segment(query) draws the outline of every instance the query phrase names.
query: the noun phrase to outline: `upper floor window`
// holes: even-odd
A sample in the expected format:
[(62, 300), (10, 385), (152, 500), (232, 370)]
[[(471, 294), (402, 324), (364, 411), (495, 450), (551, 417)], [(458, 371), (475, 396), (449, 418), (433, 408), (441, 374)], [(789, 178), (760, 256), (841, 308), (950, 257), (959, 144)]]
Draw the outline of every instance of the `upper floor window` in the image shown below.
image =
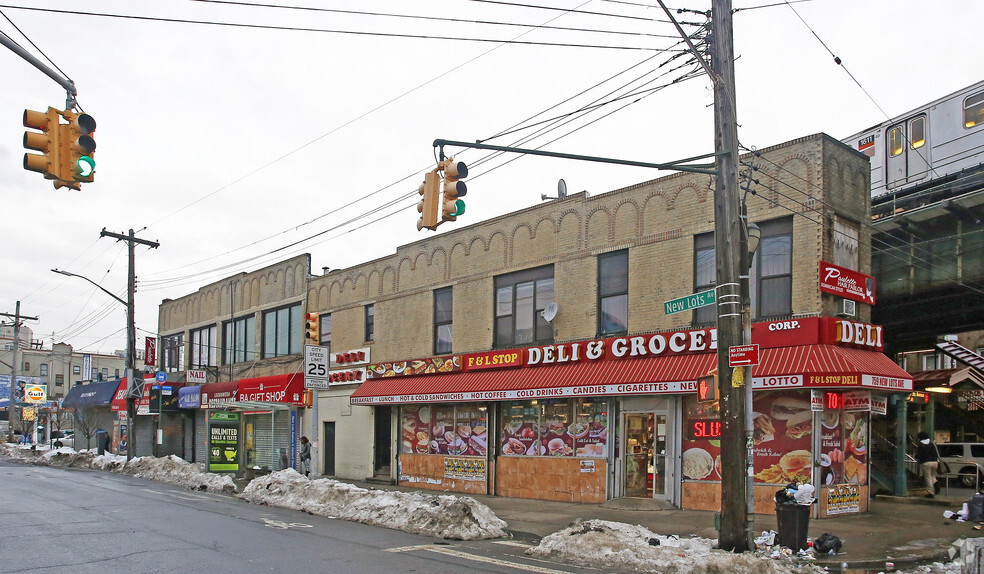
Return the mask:
[(970, 96), (964, 101), (964, 124), (965, 128), (972, 128), (984, 122), (984, 91)]
[(76, 375), (81, 375), (81, 366), (77, 365), (73, 365), (73, 374)]
[(453, 326), (452, 322), (453, 292), (452, 287), (445, 287), (434, 291), (434, 354), (446, 354), (452, 352), (452, 340)]
[(839, 217), (835, 216), (833, 228), (834, 264), (843, 267), (854, 270), (858, 270), (859, 258), (858, 259), (859, 247), (859, 225), (853, 222), (845, 220)]
[(55, 377), (55, 385), (58, 386), (64, 386), (64, 374), (56, 374)]
[(753, 258), (750, 275), (751, 314), (753, 318), (771, 318), (787, 316), (792, 313), (792, 218), (788, 217), (775, 220), (759, 223), (762, 234), (759, 247)]
[(174, 372), (184, 370), (184, 355), (185, 351), (184, 347), (183, 332), (182, 334), (161, 337), (161, 353), (162, 369), (166, 372)]
[(320, 334), (319, 343), (322, 345), (326, 345), (330, 347), (332, 339), (332, 320), (330, 314), (321, 314), (319, 318), (320, 322)]
[(48, 364), (44, 363), (39, 364), (40, 372), (40, 376), (44, 377), (48, 376)]
[[(715, 287), (716, 283), (715, 243), (713, 232), (695, 236), (694, 277), (694, 292), (699, 293)], [(712, 324), (716, 323), (717, 317), (717, 305), (708, 305), (694, 309), (692, 321), (695, 325)]]
[(31, 368), (31, 363), (29, 362), (24, 362), (24, 372), (30, 372)]
[(224, 322), (223, 363), (228, 364), (253, 361), (255, 357), (255, 316), (252, 315)]
[(303, 325), (300, 303), (266, 312), (263, 315), (264, 332), (263, 353), (264, 358), (297, 354), (302, 353)]
[(374, 340), (374, 304), (365, 305), (364, 311), (365, 315), (365, 341), (369, 342)]
[(599, 256), (598, 261), (598, 304), (599, 316), (598, 331), (601, 336), (627, 332), (628, 298), (628, 251), (624, 250)]
[(207, 327), (191, 331), (191, 357), (190, 368), (200, 368), (210, 366), (217, 366), (218, 345), (217, 332), (217, 326), (214, 325)]
[(541, 312), (554, 298), (553, 266), (545, 266), (495, 277), (495, 345), (500, 347), (553, 341), (552, 325), (543, 318)]
[(115, 369), (115, 378), (120, 378), (120, 369), (116, 368), (118, 369)]

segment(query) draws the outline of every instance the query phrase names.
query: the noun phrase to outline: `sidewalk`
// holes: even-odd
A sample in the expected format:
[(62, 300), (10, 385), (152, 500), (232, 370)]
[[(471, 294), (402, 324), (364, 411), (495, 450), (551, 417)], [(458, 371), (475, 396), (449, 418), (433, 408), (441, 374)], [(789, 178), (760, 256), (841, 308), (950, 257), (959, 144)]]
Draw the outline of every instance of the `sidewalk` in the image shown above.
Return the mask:
[[(930, 500), (921, 496), (901, 497), (878, 497), (871, 502), (871, 511), (865, 514), (824, 519), (810, 519), (809, 539), (814, 540), (827, 531), (843, 540), (843, 548), (838, 555), (817, 556), (816, 562), (821, 565), (835, 566), (837, 571), (845, 561), (850, 569), (884, 569), (886, 562), (894, 562), (897, 570), (907, 564), (951, 560), (948, 551), (952, 542), (960, 538), (984, 537), (984, 531), (973, 530), (974, 523), (943, 518), (943, 511), (950, 510), (956, 511), (969, 499), (971, 491), (951, 489), (948, 496), (942, 495)], [(660, 509), (654, 501), (643, 499), (618, 499), (599, 504), (564, 503), (492, 496), (474, 496), (508, 523), (507, 530), (518, 539), (534, 542), (576, 520), (598, 519), (642, 525), (658, 534), (688, 536), (692, 534), (717, 540), (713, 512), (672, 509)], [(343, 480), (361, 487), (440, 494), (434, 491), (362, 481)], [(755, 533), (776, 529), (776, 516), (755, 515)]]

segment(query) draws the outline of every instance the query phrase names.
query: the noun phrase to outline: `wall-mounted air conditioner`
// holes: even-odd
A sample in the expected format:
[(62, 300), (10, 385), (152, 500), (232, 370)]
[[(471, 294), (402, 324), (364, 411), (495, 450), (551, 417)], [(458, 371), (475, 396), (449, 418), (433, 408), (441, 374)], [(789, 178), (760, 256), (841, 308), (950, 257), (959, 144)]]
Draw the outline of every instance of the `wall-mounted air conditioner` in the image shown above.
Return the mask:
[(848, 299), (842, 299), (839, 306), (838, 313), (836, 313), (840, 316), (847, 317), (854, 317), (856, 314), (856, 302), (852, 300)]

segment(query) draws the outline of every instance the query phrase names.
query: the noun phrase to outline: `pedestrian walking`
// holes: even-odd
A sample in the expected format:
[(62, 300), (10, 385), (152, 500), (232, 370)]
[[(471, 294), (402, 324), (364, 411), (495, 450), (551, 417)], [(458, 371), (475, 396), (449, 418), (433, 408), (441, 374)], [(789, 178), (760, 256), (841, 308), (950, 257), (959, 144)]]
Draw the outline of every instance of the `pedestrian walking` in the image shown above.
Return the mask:
[(935, 494), (936, 480), (936, 473), (939, 463), (939, 455), (936, 445), (925, 431), (920, 431), (917, 436), (918, 442), (916, 453), (916, 459), (921, 469), (927, 491), (926, 498), (934, 498)]
[(285, 448), (280, 448), (280, 461), (279, 470), (284, 470), (290, 467), (289, 458), (287, 452)]
[(311, 446), (309, 440), (306, 436), (301, 436), (301, 442), (300, 453), (299, 453), (305, 476), (309, 476), (310, 472), (311, 456)]

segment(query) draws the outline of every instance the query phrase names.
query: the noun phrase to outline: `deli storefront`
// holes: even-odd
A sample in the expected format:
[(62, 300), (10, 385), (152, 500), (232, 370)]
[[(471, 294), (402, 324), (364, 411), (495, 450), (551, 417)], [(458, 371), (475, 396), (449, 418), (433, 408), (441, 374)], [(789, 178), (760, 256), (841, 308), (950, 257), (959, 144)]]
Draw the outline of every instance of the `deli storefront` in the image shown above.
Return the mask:
[[(456, 492), (593, 503), (624, 497), (652, 498), (668, 506), (708, 510), (720, 509), (720, 448), (717, 403), (697, 401), (697, 380), (716, 368), (716, 329), (711, 328), (576, 342), (370, 365), (366, 381), (349, 398), (352, 405), (398, 406), (398, 483), (410, 486)], [(871, 412), (884, 414), (890, 393), (910, 393), (913, 378), (882, 354), (882, 327), (827, 317), (754, 324), (751, 337), (761, 348), (759, 364), (752, 370), (756, 513), (774, 513), (774, 491), (796, 479), (818, 484), (819, 516), (867, 511), (869, 466), (868, 451)]]

